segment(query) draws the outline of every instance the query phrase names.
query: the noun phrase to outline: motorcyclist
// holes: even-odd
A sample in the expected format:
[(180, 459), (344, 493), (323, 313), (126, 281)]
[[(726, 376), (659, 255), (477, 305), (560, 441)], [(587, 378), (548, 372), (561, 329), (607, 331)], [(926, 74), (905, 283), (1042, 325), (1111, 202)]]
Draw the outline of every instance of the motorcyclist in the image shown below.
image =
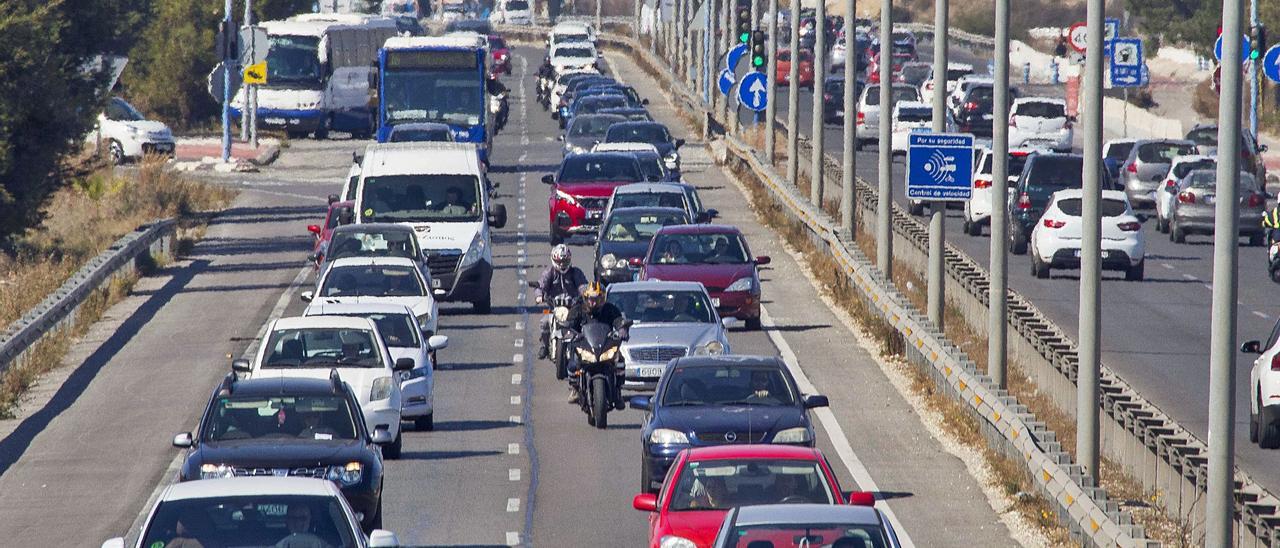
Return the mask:
[[(559, 244), (552, 249), (551, 256), (552, 265), (546, 268), (541, 275), (538, 286), (535, 290), (535, 303), (542, 304), (552, 302), (555, 297), (562, 295), (571, 295), (576, 302), (589, 283), (582, 270), (572, 265), (571, 251), (565, 244)], [(551, 314), (546, 314), (541, 321), (540, 347), (538, 353), (539, 359), (546, 359), (548, 355), (551, 324)]]
[[(565, 324), (566, 328), (579, 333), (585, 325), (592, 322), (598, 322), (610, 325), (622, 340), (628, 339), (628, 323), (620, 307), (606, 301), (603, 286), (598, 282), (594, 282), (582, 292), (582, 304), (571, 309)], [(621, 397), (621, 387), (623, 380), (620, 376), (614, 384), (613, 402), (615, 409), (621, 410), (625, 407)], [(577, 403), (580, 396), (575, 385), (571, 382), (570, 403)]]
[(1280, 202), (1270, 210), (1265, 213), (1264, 211), (1262, 225), (1267, 235), (1267, 241), (1268, 247), (1275, 242), (1280, 241)]

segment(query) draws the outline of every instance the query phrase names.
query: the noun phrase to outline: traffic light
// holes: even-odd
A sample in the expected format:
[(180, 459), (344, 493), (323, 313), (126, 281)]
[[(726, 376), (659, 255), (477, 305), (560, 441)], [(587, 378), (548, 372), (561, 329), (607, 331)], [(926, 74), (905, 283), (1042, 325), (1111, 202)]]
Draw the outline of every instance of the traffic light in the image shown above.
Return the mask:
[(753, 0), (736, 0), (735, 5), (735, 28), (738, 39), (738, 43), (746, 44), (750, 40), (751, 34), (752, 23), (751, 19), (752, 5)]
[(758, 71), (764, 71), (767, 58), (766, 45), (766, 35), (765, 31), (755, 30), (750, 33), (749, 50), (751, 61), (751, 68)]
[(1264, 25), (1258, 24), (1253, 29), (1252, 44), (1252, 49), (1249, 54), (1249, 58), (1256, 61), (1267, 50), (1266, 37), (1266, 29)]

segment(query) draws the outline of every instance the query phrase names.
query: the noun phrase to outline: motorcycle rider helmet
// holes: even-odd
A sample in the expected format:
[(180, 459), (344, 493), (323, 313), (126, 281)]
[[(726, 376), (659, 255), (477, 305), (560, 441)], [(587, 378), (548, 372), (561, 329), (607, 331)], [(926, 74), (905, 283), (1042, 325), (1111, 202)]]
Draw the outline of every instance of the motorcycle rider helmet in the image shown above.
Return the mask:
[(590, 283), (583, 292), (582, 296), (583, 302), (589, 311), (594, 312), (600, 309), (605, 301), (605, 296), (602, 285), (598, 281)]
[(551, 260), (556, 269), (562, 273), (567, 272), (571, 265), (571, 252), (568, 246), (564, 244), (558, 244), (553, 249), (551, 253)]

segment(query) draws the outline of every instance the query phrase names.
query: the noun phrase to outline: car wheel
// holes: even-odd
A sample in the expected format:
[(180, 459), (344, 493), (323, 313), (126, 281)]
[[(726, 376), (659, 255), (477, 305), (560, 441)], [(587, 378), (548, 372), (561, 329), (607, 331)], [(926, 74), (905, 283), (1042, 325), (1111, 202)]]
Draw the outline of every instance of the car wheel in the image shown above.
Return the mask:
[(650, 467), (647, 462), (642, 462), (641, 471), (641, 493), (650, 493), (653, 489), (651, 485), (652, 483), (652, 473)]
[(1280, 447), (1280, 434), (1275, 424), (1269, 422), (1264, 408), (1260, 410), (1259, 431), (1259, 438), (1258, 443), (1261, 448), (1266, 449), (1274, 449)]
[(981, 236), (982, 232), (981, 224), (974, 222), (965, 221), (965, 230), (968, 235), (973, 236)]
[(598, 429), (603, 429), (607, 428), (608, 422), (607, 415), (609, 410), (612, 406), (608, 392), (608, 388), (605, 379), (597, 377), (591, 384), (591, 397), (592, 403), (591, 414), (595, 417), (594, 426)]
[(557, 233), (553, 226), (549, 232), (549, 240), (551, 245), (554, 246), (563, 243), (564, 237)]
[(429, 414), (415, 418), (413, 422), (415, 430), (422, 431), (434, 431), (434, 413), (429, 413)]
[(368, 528), (370, 532), (374, 530), (383, 528), (382, 509), (382, 501), (380, 497), (373, 517), (370, 521), (370, 524)]
[(746, 319), (744, 323), (747, 330), (756, 331), (760, 330), (762, 327), (761, 319), (758, 317), (754, 318), (750, 318)]
[(479, 314), (489, 314), (491, 311), (491, 293), (486, 292), (480, 300), (475, 301), (472, 303), (474, 311)]
[(1175, 220), (1171, 223), (1170, 238), (1175, 243), (1185, 243), (1186, 239), (1186, 233)]
[(1046, 279), (1050, 277), (1050, 266), (1047, 264), (1041, 261), (1038, 255), (1033, 254), (1032, 259), (1032, 274), (1037, 278), (1042, 279)]
[(1126, 271), (1125, 279), (1128, 281), (1142, 281), (1144, 278), (1145, 264), (1145, 260), (1141, 260), (1137, 265), (1130, 266)]
[(1263, 246), (1265, 242), (1264, 238), (1264, 234), (1260, 233), (1255, 234), (1250, 234), (1248, 245), (1255, 247)]
[[(1249, 429), (1249, 440), (1253, 443), (1258, 443), (1259, 439), (1259, 415), (1251, 410), (1250, 412)], [(1258, 398), (1256, 402), (1260, 410), (1261, 408), (1261, 402)]]
[(113, 139), (109, 143), (109, 160), (112, 165), (120, 165), (126, 162), (126, 158), (121, 143)]
[(1010, 231), (1010, 243), (1009, 248), (1011, 253), (1015, 255), (1022, 255), (1027, 253), (1029, 242), (1014, 231)]
[(400, 458), (402, 450), (402, 432), (398, 432), (396, 438), (391, 444), (386, 446), (383, 451), (384, 456), (388, 459), (397, 460)]

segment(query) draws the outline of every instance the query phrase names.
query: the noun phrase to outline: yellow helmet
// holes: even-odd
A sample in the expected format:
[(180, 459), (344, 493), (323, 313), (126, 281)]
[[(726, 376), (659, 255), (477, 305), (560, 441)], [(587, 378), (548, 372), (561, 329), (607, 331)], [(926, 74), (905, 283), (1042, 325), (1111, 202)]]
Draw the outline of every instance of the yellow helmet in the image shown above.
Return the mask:
[(583, 301), (587, 308), (594, 311), (604, 304), (604, 293), (603, 286), (597, 281), (590, 283), (582, 293)]

